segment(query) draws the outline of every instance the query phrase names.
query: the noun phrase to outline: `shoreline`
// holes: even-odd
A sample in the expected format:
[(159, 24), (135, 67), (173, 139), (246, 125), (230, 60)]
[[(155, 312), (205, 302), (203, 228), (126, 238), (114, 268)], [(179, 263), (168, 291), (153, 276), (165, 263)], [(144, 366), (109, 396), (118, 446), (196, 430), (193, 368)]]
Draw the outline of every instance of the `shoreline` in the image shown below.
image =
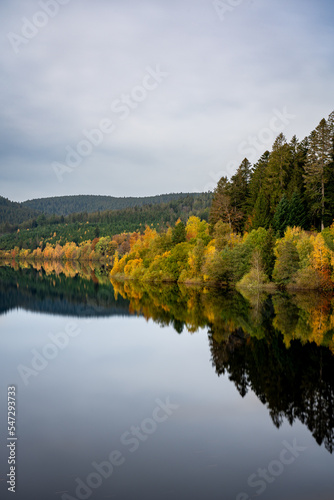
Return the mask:
[(94, 268), (103, 268), (107, 270), (110, 279), (121, 282), (130, 281), (140, 283), (163, 284), (179, 284), (187, 286), (206, 286), (220, 288), (235, 289), (241, 291), (257, 293), (264, 292), (270, 293), (281, 292), (302, 292), (313, 291), (321, 293), (333, 293), (333, 290), (329, 290), (324, 287), (313, 287), (315, 286), (304, 287), (296, 286), (290, 283), (284, 286), (272, 282), (255, 285), (243, 286), (238, 283), (231, 283), (229, 284), (217, 281), (200, 279), (196, 278), (188, 278), (184, 280), (167, 278), (157, 279), (146, 279), (136, 278), (120, 273), (111, 274), (113, 264), (110, 259), (93, 260), (85, 259), (11, 259), (0, 257), (0, 267), (14, 267), (18, 266), (25, 267), (34, 267), (34, 265), (44, 267), (44, 264), (49, 265), (77, 265), (90, 266)]

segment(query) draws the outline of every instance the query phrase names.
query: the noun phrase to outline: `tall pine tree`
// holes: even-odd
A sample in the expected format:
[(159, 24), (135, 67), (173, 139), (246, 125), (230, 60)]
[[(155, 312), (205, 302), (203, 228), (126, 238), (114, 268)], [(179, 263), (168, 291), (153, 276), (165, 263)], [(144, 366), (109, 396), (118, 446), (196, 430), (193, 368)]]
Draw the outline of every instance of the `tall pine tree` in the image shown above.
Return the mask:
[(254, 166), (252, 170), (249, 185), (249, 201), (251, 209), (253, 209), (255, 205), (260, 192), (264, 184), (267, 173), (269, 159), (270, 155), (270, 151), (266, 151), (259, 160)]
[(306, 209), (302, 198), (298, 191), (295, 191), (290, 201), (289, 210), (288, 226), (293, 227), (299, 227), (303, 229), (308, 229), (308, 218)]
[(252, 223), (251, 225), (253, 229), (258, 229), (259, 227), (268, 228), (271, 222), (270, 209), (269, 199), (264, 190), (264, 188), (262, 188), (257, 198), (253, 212), (252, 217)]
[(280, 133), (274, 142), (272, 151), (269, 158), (266, 180), (266, 190), (270, 197), (270, 209), (272, 216), (275, 212), (276, 208), (287, 188), (289, 181), (289, 176), (291, 171), (290, 167), (292, 158), (291, 149), (287, 143), (284, 134)]
[(325, 119), (322, 119), (314, 131), (310, 134), (309, 141), (309, 148), (304, 169), (304, 181), (306, 194), (311, 201), (311, 205), (312, 213), (320, 218), (321, 230), (324, 230), (324, 222), (326, 211), (326, 186), (330, 173), (330, 167), (332, 163), (332, 139), (329, 125)]
[(235, 211), (243, 215), (240, 221), (240, 225), (239, 229), (243, 230), (249, 208), (249, 185), (251, 174), (251, 165), (247, 158), (245, 158), (231, 179), (230, 192), (230, 196), (231, 204)]
[(272, 224), (274, 230), (278, 232), (280, 237), (283, 237), (285, 231), (289, 224), (290, 210), (290, 204), (286, 196), (287, 195), (283, 195), (276, 209)]

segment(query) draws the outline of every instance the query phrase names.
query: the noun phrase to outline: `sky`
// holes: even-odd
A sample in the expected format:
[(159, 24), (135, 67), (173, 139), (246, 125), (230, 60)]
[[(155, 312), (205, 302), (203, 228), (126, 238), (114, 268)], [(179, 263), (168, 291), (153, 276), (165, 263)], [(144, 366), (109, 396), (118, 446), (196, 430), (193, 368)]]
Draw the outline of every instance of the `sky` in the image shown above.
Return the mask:
[(277, 135), (282, 131), (289, 142), (294, 134), (301, 140), (334, 110), (334, 4), (331, 0), (115, 0), (1, 0), (0, 7), (0, 128), (0, 194), (14, 201), (51, 196), (90, 194), (118, 196), (146, 196), (174, 192), (200, 192), (213, 190), (223, 174), (230, 178), (246, 156), (253, 165), (265, 150), (270, 149)]

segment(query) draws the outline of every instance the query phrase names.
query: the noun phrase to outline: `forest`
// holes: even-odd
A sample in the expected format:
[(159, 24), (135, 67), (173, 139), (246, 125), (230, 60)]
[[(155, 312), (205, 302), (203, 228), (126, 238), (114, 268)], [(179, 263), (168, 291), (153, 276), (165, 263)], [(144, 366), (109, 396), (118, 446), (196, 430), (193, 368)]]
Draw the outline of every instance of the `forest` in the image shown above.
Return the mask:
[(57, 223), (64, 219), (56, 216), (66, 216), (72, 214), (82, 214), (81, 218), (85, 218), (87, 214), (111, 211), (117, 211), (146, 206), (160, 205), (175, 201), (179, 201), (188, 198), (198, 198), (202, 193), (172, 193), (146, 197), (120, 197), (88, 195), (62, 196), (28, 200), (21, 203), (11, 201), (0, 195), (0, 234), (16, 231), (24, 221), (26, 227), (35, 227), (43, 218), (43, 214), (51, 222)]
[(47, 215), (67, 215), (75, 213), (85, 212), (89, 213), (102, 211), (119, 210), (136, 207), (140, 207), (144, 205), (153, 205), (175, 201), (188, 196), (195, 197), (200, 193), (171, 193), (161, 195), (142, 197), (119, 197), (96, 195), (86, 195), (64, 196), (28, 200), (22, 203), (23, 207), (39, 211)]
[(271, 152), (265, 152), (254, 166), (245, 158), (231, 179), (221, 177), (213, 194), (205, 193), (163, 204), (131, 208), (126, 210), (76, 214), (38, 218), (36, 227), (27, 227), (24, 222), (16, 232), (0, 238), (0, 257), (5, 260), (60, 261), (79, 260), (107, 264), (112, 278), (188, 283), (210, 283), (248, 288), (288, 287), (286, 288), (333, 290), (334, 283), (334, 111), (313, 130), (308, 137), (299, 142), (295, 135), (289, 143), (281, 132), (276, 139)]
[[(196, 215), (203, 219), (208, 220), (212, 197), (212, 193), (203, 193), (199, 194), (193, 193), (166, 202), (145, 204), (118, 210), (104, 210), (106, 211), (72, 213), (68, 216), (58, 215), (47, 215), (43, 213), (17, 224), (6, 222), (0, 223), (0, 249), (9, 249), (14, 247), (35, 249), (41, 242), (54, 244), (58, 242), (63, 245), (68, 242), (72, 241), (78, 244), (83, 241), (101, 236), (110, 236), (120, 233), (144, 230), (146, 225), (154, 227), (161, 231), (167, 228), (167, 225), (173, 225), (179, 217), (186, 221), (189, 216)], [(14, 210), (16, 218), (21, 215), (21, 209), (16, 209), (18, 204), (14, 203)], [(2, 200), (6, 200), (0, 197), (0, 206)], [(6, 204), (10, 209), (11, 205)]]
[(294, 135), (288, 144), (283, 133), (279, 134), (274, 143), (271, 152), (266, 151), (254, 166), (245, 158), (229, 181), (226, 176), (221, 178), (215, 191), (210, 220), (213, 225), (219, 220), (229, 223), (236, 231), (240, 232), (261, 227), (267, 229), (271, 227), (282, 236), (286, 228), (295, 226), (304, 229), (313, 229), (322, 230), (332, 224), (334, 215), (334, 111), (327, 119), (323, 118), (309, 136), (300, 141)]

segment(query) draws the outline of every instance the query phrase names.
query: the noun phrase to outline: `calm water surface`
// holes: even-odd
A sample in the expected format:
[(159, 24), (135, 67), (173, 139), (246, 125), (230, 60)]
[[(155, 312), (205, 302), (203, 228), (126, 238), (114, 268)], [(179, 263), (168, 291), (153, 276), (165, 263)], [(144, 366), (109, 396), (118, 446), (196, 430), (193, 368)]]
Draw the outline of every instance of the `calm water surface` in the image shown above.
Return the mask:
[[(0, 497), (22, 500), (77, 499), (184, 499), (243, 500), (260, 497), (269, 500), (332, 500), (334, 495), (333, 427), (334, 377), (332, 301), (327, 297), (289, 297), (285, 295), (248, 297), (232, 292), (179, 288), (174, 286), (142, 287), (131, 284), (111, 284), (103, 270), (98, 273), (91, 270), (57, 275), (52, 271), (8, 268), (0, 268), (1, 376), (0, 408), (1, 415)], [(16, 496), (7, 490), (8, 457), (7, 438), (7, 388), (15, 385), (17, 394)]]

